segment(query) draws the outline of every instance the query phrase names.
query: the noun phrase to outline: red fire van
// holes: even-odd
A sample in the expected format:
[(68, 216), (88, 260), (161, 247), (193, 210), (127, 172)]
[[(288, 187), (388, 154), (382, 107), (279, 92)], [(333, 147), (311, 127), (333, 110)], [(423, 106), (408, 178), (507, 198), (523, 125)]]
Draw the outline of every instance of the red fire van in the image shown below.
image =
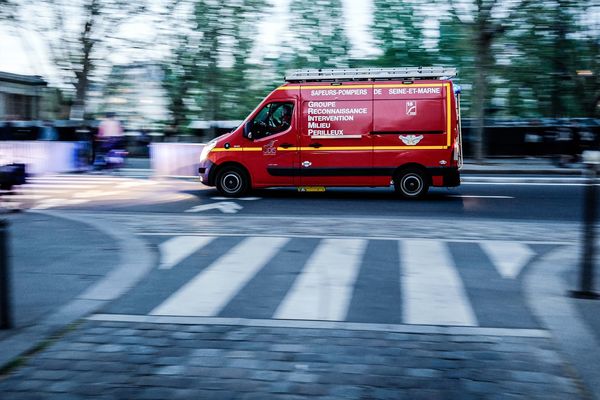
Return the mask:
[(401, 68), (294, 70), (286, 74), (286, 83), (269, 94), (237, 129), (208, 143), (202, 151), (199, 170), (201, 182), (215, 187), (225, 196), (239, 197), (252, 188), (294, 186), (307, 190), (337, 186), (359, 186), (372, 187), (393, 185), (398, 193), (407, 198), (423, 197), (431, 186), (458, 186), (460, 182), (459, 172), (462, 162), (459, 97), (450, 78), (456, 74), (456, 69), (439, 67)]

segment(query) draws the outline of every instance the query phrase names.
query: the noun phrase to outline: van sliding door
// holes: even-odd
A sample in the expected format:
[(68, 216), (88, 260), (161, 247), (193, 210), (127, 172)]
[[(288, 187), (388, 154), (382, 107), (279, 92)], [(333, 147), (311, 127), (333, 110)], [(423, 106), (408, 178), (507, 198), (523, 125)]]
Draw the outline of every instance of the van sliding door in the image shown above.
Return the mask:
[(299, 174), (301, 186), (368, 186), (372, 184), (372, 139), (370, 134), (372, 130), (373, 94), (372, 84), (363, 82), (339, 84), (324, 82), (302, 86), (301, 126), (300, 139), (301, 144)]

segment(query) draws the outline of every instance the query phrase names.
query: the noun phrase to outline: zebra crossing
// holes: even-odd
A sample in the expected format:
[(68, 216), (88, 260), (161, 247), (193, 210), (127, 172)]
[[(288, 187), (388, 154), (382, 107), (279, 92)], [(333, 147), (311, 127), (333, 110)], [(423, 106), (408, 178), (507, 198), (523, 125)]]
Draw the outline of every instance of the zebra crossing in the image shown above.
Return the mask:
[(170, 235), (148, 237), (157, 250), (157, 267), (128, 293), (108, 306), (106, 313), (160, 316), (221, 317), (288, 320), (341, 321), (370, 323), (535, 328), (537, 324), (530, 315), (521, 292), (519, 279), (527, 265), (556, 245), (501, 241), (462, 242), (422, 239), (315, 238), (275, 236), (217, 236)]
[(137, 179), (128, 176), (89, 174), (54, 174), (39, 176), (29, 177), (26, 184), (15, 187), (13, 191), (2, 193), (0, 197), (0, 208), (15, 209), (29, 209), (40, 210), (58, 207), (80, 205), (96, 200), (119, 199), (127, 199), (134, 198), (134, 189), (155, 185), (156, 181)]

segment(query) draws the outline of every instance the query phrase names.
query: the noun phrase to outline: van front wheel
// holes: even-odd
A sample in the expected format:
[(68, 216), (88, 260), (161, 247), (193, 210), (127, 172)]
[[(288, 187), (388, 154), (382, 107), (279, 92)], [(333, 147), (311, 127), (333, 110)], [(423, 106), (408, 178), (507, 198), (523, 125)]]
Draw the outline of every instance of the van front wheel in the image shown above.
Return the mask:
[(399, 171), (394, 177), (393, 182), (394, 180), (395, 191), (403, 197), (411, 199), (422, 198), (427, 194), (429, 187), (429, 181), (425, 172), (417, 168), (410, 168)]
[(225, 167), (217, 173), (216, 186), (219, 192), (225, 196), (230, 197), (241, 197), (249, 188), (249, 180), (246, 173), (241, 168), (233, 166)]

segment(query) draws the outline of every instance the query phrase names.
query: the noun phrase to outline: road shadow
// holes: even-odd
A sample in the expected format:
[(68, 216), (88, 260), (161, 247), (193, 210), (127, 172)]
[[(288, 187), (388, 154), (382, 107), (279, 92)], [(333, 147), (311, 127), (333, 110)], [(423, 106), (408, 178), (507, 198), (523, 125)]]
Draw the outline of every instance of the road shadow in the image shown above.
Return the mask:
[[(419, 199), (406, 199), (395, 193), (393, 189), (385, 188), (328, 188), (323, 192), (301, 192), (294, 188), (271, 188), (267, 189), (256, 189), (249, 192), (242, 199), (250, 197), (259, 197), (265, 199), (298, 200), (345, 200), (368, 201), (394, 201), (411, 203), (420, 202), (430, 202), (461, 203), (460, 193), (455, 190), (440, 188), (431, 189), (429, 193), (423, 198)], [(188, 194), (201, 199), (216, 197), (220, 198), (224, 197), (215, 189), (207, 190), (188, 190), (180, 191), (180, 193)], [(234, 202), (237, 198), (231, 198)]]

